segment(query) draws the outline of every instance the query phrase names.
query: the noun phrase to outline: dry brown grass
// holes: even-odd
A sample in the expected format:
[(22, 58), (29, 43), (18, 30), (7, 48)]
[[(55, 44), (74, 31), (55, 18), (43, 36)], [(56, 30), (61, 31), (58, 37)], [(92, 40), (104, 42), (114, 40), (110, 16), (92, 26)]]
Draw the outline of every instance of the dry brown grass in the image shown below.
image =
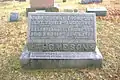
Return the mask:
[[(103, 64), (103, 68), (99, 69), (75, 69), (59, 69), (45, 70), (41, 70), (33, 71), (25, 70), (21, 69), (19, 62), (19, 57), (22, 51), (25, 44), (26, 39), (26, 35), (27, 21), (25, 15), (25, 9), (28, 5), (28, 3), (16, 3), (7, 2), (3, 3), (0, 3), (0, 80), (120, 80), (120, 24), (116, 18), (113, 18), (113, 21), (109, 20), (101, 19), (97, 18), (97, 30), (98, 44), (97, 44), (100, 50), (104, 57)], [(70, 5), (67, 3), (71, 3), (73, 5), (77, 5), (73, 7), (85, 10), (86, 7), (91, 6), (105, 6), (110, 8), (111, 7), (116, 5), (114, 3), (110, 4), (106, 4), (106, 2), (104, 2), (101, 4), (97, 4), (82, 5), (78, 4), (75, 2), (73, 3), (70, 2), (66, 3), (58, 3), (61, 5), (61, 9), (65, 7), (63, 6)], [(17, 10), (20, 14), (21, 16), (20, 21), (16, 22), (8, 22), (8, 16), (9, 12), (14, 11), (12, 10)], [(119, 7), (120, 3), (118, 6), (118, 4), (115, 6)], [(119, 18), (120, 16), (120, 15), (118, 16)]]

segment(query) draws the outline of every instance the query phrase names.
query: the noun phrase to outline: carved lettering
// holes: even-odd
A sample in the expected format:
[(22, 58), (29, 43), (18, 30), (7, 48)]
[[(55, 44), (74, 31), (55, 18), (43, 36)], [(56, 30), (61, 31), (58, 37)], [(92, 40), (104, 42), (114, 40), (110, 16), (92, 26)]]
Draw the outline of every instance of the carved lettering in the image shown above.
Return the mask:
[(54, 52), (54, 47), (55, 49), (54, 44), (49, 44), (49, 50), (52, 51), (53, 50)]
[(76, 50), (75, 47), (77, 46), (74, 44), (70, 44), (70, 51), (72, 51)]
[(83, 44), (73, 44), (75, 43), (70, 44), (64, 43), (66, 44), (61, 43), (63, 44), (57, 44), (59, 43), (54, 44), (50, 43), (51, 44), (45, 43), (47, 44), (36, 44), (32, 45), (32, 48), (31, 49), (37, 48), (39, 52), (40, 51), (90, 51), (90, 50), (94, 51), (95, 47), (95, 45), (93, 44), (88, 44), (90, 43), (86, 44), (85, 43)]
[(57, 51), (62, 51), (62, 44), (56, 44), (55, 49)]
[[(44, 44), (42, 45), (42, 50), (41, 51), (44, 51), (50, 49), (48, 48), (49, 47), (48, 44)], [(40, 50), (39, 50), (40, 51)]]
[(65, 51), (69, 49), (69, 45), (67, 44), (63, 44), (63, 51)]
[(33, 50), (44, 51), (91, 51), (95, 49), (96, 42), (95, 41), (96, 38), (95, 33), (95, 23), (94, 16), (96, 15), (91, 14), (87, 14), (71, 13), (72, 14), (66, 13), (37, 13), (33, 14), (29, 14), (29, 28), (30, 26), (28, 37), (28, 43), (32, 44), (27, 48), (29, 49), (33, 51)]

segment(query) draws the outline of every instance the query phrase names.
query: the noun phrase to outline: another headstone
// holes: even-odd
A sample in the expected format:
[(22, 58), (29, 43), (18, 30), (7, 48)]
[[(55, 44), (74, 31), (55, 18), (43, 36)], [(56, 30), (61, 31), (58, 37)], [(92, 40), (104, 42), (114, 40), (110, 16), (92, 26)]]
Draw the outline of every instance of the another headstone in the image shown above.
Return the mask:
[(40, 13), (34, 12), (30, 12), (28, 16), (28, 26), (27, 43), (23, 52), (20, 58), (20, 61), (23, 68), (30, 68), (34, 69), (41, 68), (84, 68), (93, 66), (96, 67), (101, 67), (102, 61), (102, 56), (98, 49), (96, 45), (96, 17), (94, 13), (79, 13), (53, 12), (44, 12)]
[(12, 22), (20, 20), (19, 19), (19, 13), (17, 12), (11, 12), (10, 14), (9, 21)]
[(30, 7), (33, 8), (49, 8), (54, 6), (54, 0), (30, 0)]
[(26, 8), (26, 17), (27, 17), (29, 12), (35, 12), (37, 10), (45, 10), (47, 12), (59, 12), (59, 9), (56, 7), (54, 7), (54, 0), (30, 0), (30, 7), (28, 8)]
[(99, 3), (103, 1), (101, 0), (80, 0), (81, 2), (81, 4), (85, 4), (94, 3)]
[(102, 7), (98, 8), (87, 8), (86, 11), (88, 13), (96, 13), (96, 16), (106, 16), (107, 14), (107, 9), (105, 7)]
[(14, 1), (24, 2), (27, 0), (16, 0)]

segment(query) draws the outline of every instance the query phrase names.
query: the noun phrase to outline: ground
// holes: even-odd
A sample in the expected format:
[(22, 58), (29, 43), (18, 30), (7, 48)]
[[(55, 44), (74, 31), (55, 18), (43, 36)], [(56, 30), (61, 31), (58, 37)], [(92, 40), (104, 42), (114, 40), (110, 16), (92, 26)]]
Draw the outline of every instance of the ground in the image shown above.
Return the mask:
[[(88, 7), (95, 7), (104, 6), (108, 9), (108, 13), (106, 17), (97, 17), (97, 45), (101, 52), (104, 58), (102, 68), (100, 69), (96, 68), (80, 69), (58, 69), (30, 70), (22, 70), (19, 62), (19, 57), (21, 53), (26, 42), (27, 23), (27, 20), (25, 16), (25, 8), (29, 6), (29, 3), (27, 2), (20, 2), (22, 3), (16, 2), (1, 2), (0, 5), (0, 80), (120, 80), (120, 4), (119, 0), (102, 0), (104, 1), (103, 3), (93, 4), (89, 4), (81, 5), (80, 3), (79, 5), (77, 0), (70, 0), (66, 3), (61, 3), (60, 0), (57, 0), (56, 3), (58, 3), (60, 7), (60, 11), (61, 10), (67, 6), (74, 6), (71, 8), (78, 8), (80, 12), (86, 11), (85, 10), (85, 8)], [(12, 11), (18, 11), (20, 14), (20, 21), (16, 22), (9, 22), (9, 13)]]

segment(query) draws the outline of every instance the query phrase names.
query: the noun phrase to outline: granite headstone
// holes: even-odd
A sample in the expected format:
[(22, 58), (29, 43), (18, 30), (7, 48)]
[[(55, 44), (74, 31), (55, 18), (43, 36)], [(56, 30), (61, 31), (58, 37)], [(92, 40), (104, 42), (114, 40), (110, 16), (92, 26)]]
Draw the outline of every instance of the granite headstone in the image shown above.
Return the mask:
[(80, 0), (81, 2), (81, 4), (85, 4), (94, 3), (99, 3), (103, 1), (101, 0)]
[(12, 22), (20, 20), (19, 19), (19, 13), (15, 12), (11, 12), (10, 15), (9, 21)]
[(26, 8), (26, 17), (28, 17), (28, 13), (31, 12), (35, 12), (37, 10), (45, 10), (47, 12), (58, 12), (60, 10), (58, 8), (54, 7), (54, 0), (30, 0), (30, 7)]
[(20, 58), (21, 64), (23, 68), (31, 68), (35, 69), (40, 68), (85, 68), (90, 66), (101, 67), (102, 61), (102, 56), (97, 47), (96, 46), (96, 17), (94, 13), (76, 13), (54, 12), (44, 12), (40, 13), (34, 12), (29, 12), (28, 18), (29, 22), (28, 26), (27, 43), (23, 52)]
[(33, 8), (49, 8), (54, 6), (54, 0), (30, 0), (30, 7)]
[(88, 13), (96, 13), (96, 16), (106, 16), (107, 14), (107, 9), (104, 7), (101, 7), (97, 8), (87, 8), (86, 11)]

